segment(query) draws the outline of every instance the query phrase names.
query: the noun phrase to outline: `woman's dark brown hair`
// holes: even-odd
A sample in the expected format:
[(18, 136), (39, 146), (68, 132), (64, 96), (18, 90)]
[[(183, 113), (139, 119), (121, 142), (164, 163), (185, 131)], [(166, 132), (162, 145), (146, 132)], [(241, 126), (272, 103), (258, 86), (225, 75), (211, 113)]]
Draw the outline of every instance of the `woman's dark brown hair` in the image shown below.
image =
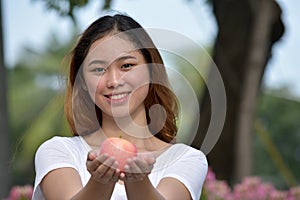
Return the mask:
[[(147, 63), (151, 79), (148, 94), (144, 102), (146, 110), (147, 120), (150, 131), (158, 138), (166, 142), (170, 142), (175, 138), (177, 131), (176, 121), (178, 113), (178, 105), (177, 98), (169, 87), (169, 83), (166, 71), (160, 53), (153, 43), (150, 37), (142, 27), (134, 20), (128, 16), (119, 14), (112, 16), (105, 16), (100, 18), (91, 24), (83, 33), (72, 52), (71, 57), (65, 104), (65, 114), (73, 134), (74, 135), (88, 134), (94, 131), (100, 127), (102, 122), (101, 110), (95, 105), (82, 85), (81, 65), (86, 57), (90, 47), (95, 41), (108, 35), (112, 35), (120, 33), (124, 33), (129, 40), (133, 43), (142, 54)], [(165, 109), (165, 113), (154, 113), (158, 115), (165, 115), (167, 120), (163, 121), (160, 116), (150, 118), (149, 113), (149, 109), (157, 103)]]

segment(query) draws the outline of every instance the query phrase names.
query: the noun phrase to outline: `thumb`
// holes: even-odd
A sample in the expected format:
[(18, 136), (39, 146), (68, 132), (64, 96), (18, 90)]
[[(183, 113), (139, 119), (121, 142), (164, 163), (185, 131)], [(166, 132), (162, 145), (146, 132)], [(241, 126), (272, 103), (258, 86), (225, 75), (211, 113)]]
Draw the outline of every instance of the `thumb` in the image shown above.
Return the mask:
[(88, 152), (87, 160), (92, 161), (93, 160), (97, 157), (97, 153), (93, 151), (89, 151), (91, 152)]

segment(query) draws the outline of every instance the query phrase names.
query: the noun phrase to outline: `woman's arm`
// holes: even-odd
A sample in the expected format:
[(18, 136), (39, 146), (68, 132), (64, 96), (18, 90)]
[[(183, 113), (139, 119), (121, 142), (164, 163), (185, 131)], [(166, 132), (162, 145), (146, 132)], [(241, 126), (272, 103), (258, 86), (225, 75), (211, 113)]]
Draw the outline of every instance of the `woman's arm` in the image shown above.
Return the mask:
[(114, 159), (105, 155), (101, 155), (97, 157), (95, 154), (89, 153), (87, 164), (88, 171), (91, 173), (91, 177), (87, 184), (83, 188), (80, 177), (78, 173), (75, 169), (71, 168), (60, 168), (52, 171), (47, 174), (44, 178), (41, 183), (41, 188), (44, 195), (47, 200), (82, 200), (90, 199), (88, 200), (98, 199), (110, 199), (116, 182), (118, 179), (120, 173), (117, 169), (116, 171), (117, 165)]
[(126, 190), (126, 192), (128, 200), (141, 200), (139, 199), (148, 200), (165, 200), (166, 198), (153, 186), (148, 177), (147, 177), (140, 181), (126, 181), (124, 182)]
[(191, 200), (191, 197), (188, 190), (187, 189), (181, 182), (174, 178), (165, 178), (160, 181), (159, 185), (155, 188), (150, 181), (148, 177), (141, 181), (131, 182), (125, 183), (127, 196), (129, 200), (141, 200), (139, 199), (148, 200)]
[(81, 199), (85, 200), (87, 199), (91, 200), (96, 199), (110, 199), (111, 194), (114, 186), (114, 184), (102, 184), (91, 179), (88, 182), (84, 187), (82, 186), (79, 175), (75, 169), (71, 168), (60, 168), (52, 171), (47, 175), (45, 177), (41, 183), (41, 188), (46, 200), (65, 200), (76, 199), (80, 200)]
[(164, 178), (158, 183), (157, 190), (166, 198), (164, 199), (177, 200), (190, 200), (192, 199), (190, 194), (188, 190), (183, 183), (178, 180), (174, 178), (168, 177)]
[(125, 168), (126, 173), (121, 175), (121, 179), (124, 180), (125, 187), (128, 200), (141, 200), (139, 199), (148, 200), (191, 200), (191, 196), (188, 190), (183, 183), (178, 180), (174, 178), (164, 178), (161, 180), (156, 188), (153, 186), (148, 176), (152, 169), (153, 168), (154, 160), (150, 158), (144, 160), (142, 159), (137, 159), (129, 160), (128, 164)]

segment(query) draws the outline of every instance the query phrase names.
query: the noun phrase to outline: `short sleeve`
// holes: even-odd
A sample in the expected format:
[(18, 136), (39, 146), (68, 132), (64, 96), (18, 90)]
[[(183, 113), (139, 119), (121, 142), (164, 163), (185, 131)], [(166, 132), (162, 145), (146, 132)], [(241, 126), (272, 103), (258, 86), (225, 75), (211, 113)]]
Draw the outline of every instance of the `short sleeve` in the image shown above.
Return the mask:
[(168, 167), (165, 171), (163, 177), (171, 177), (176, 179), (183, 183), (187, 189), (188, 189), (193, 200), (197, 200), (200, 199), (203, 183), (204, 183), (208, 168), (208, 165), (206, 157), (202, 152), (191, 147), (187, 146), (185, 146), (185, 148), (184, 153), (181, 154), (179, 158), (170, 165)]
[(33, 199), (43, 199), (42, 197), (38, 197), (42, 195), (40, 189), (39, 185), (43, 178), (51, 171), (55, 169), (66, 167), (71, 167), (76, 169), (76, 166), (74, 161), (75, 159), (69, 148), (67, 148), (65, 144), (61, 138), (59, 137), (53, 137), (53, 138), (43, 143), (38, 149), (35, 155), (35, 168), (36, 174)]

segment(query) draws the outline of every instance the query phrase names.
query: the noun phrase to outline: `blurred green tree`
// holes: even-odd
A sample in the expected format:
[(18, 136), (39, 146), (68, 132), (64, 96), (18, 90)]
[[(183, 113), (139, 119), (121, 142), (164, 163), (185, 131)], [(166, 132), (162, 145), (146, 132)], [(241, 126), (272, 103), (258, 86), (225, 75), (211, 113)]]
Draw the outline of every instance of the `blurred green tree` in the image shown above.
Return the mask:
[(63, 103), (65, 83), (66, 78), (64, 71), (66, 66), (65, 57), (71, 49), (74, 42), (72, 38), (68, 41), (60, 42), (54, 34), (47, 41), (46, 46), (44, 51), (36, 51), (29, 47), (25, 47), (21, 56), (14, 67), (8, 69), (8, 89), (10, 118), (12, 135), (14, 143), (14, 156), (12, 162), (13, 170), (15, 174), (14, 184), (19, 184), (32, 183), (34, 175), (33, 164), (33, 157), (38, 146), (47, 139), (55, 135), (69, 135), (68, 127), (63, 112)]
[(7, 193), (8, 193), (11, 181), (11, 174), (10, 165), (9, 161), (11, 157), (11, 153), (10, 149), (11, 141), (9, 128), (8, 123), (7, 96), (6, 70), (5, 66), (3, 46), (4, 46), (3, 41), (3, 37), (2, 14), (2, 0), (0, 0), (0, 126), (1, 130), (0, 137), (0, 188), (0, 199), (4, 198)]
[[(225, 122), (220, 138), (208, 156), (209, 163), (213, 168), (218, 178), (227, 180), (231, 183), (239, 181), (244, 177), (252, 174), (252, 132), (257, 99), (261, 86), (261, 82), (268, 62), (271, 55), (273, 45), (280, 39), (284, 32), (284, 26), (281, 17), (281, 9), (277, 2), (273, 0), (211, 0), (215, 17), (217, 22), (218, 30), (213, 53), (213, 59), (221, 74), (225, 87), (227, 98), (227, 110)], [(197, 136), (192, 145), (195, 147), (201, 147), (211, 121), (211, 98), (207, 88), (200, 101), (201, 113), (201, 122)], [(213, 84), (215, 79), (214, 74), (209, 75), (209, 83)]]
[[(259, 134), (253, 135), (254, 143), (253, 142), (254, 156), (254, 174), (259, 176), (266, 181), (271, 182), (279, 188), (283, 189), (300, 183), (300, 176), (299, 172), (300, 164), (300, 150), (299, 146), (300, 136), (300, 127), (299, 123), (300, 113), (300, 102), (292, 94), (288, 89), (283, 87), (284, 88), (270, 90), (260, 95), (256, 112), (256, 117), (260, 124), (261, 128), (264, 129), (266, 136)], [(256, 133), (261, 130), (256, 129)]]

